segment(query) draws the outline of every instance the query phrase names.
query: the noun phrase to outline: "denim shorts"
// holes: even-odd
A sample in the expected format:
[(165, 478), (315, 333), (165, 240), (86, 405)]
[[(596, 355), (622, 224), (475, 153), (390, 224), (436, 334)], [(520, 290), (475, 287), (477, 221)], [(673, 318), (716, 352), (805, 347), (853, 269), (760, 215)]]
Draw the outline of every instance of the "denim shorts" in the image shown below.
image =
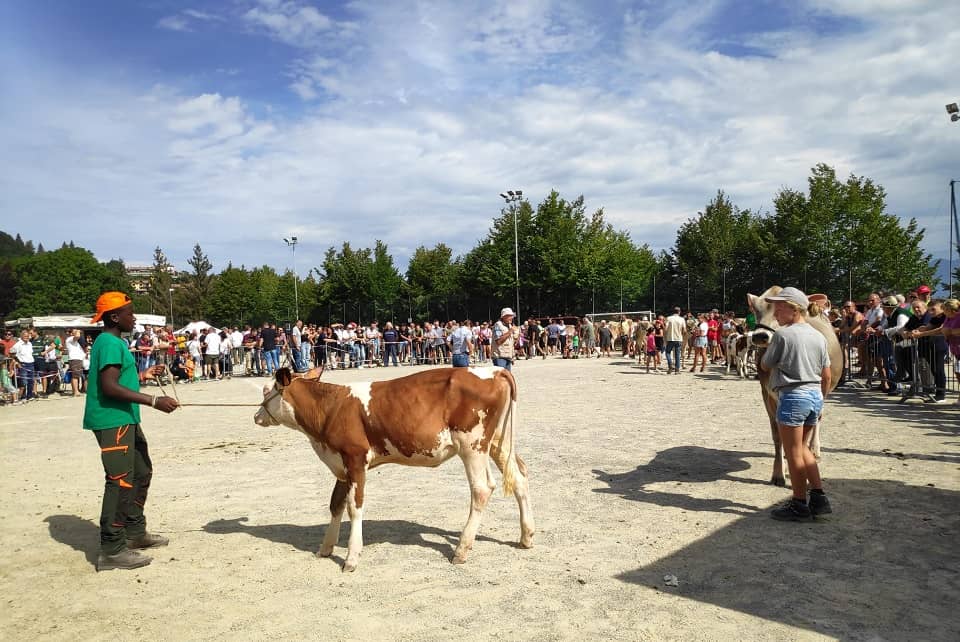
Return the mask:
[(815, 426), (823, 408), (823, 397), (820, 388), (806, 387), (780, 390), (777, 414), (777, 422), (782, 425), (793, 426)]

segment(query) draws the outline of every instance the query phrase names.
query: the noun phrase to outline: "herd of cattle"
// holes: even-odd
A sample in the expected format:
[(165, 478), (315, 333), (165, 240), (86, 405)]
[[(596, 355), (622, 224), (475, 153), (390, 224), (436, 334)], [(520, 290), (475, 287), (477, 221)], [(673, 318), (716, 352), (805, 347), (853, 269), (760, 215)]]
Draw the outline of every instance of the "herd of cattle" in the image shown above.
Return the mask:
[[(520, 546), (530, 548), (535, 530), (530, 504), (527, 466), (514, 449), (517, 384), (511, 372), (500, 368), (438, 368), (391, 380), (338, 385), (320, 381), (318, 370), (297, 377), (284, 367), (277, 372), (274, 383), (264, 388), (264, 398), (253, 420), (260, 426), (283, 425), (304, 433), (318, 457), (337, 478), (330, 501), (331, 520), (318, 553), (322, 557), (330, 557), (337, 542), (344, 509), (349, 513), (351, 528), (343, 571), (355, 571), (362, 548), (362, 524), (366, 471), (382, 464), (435, 467), (457, 454), (463, 463), (471, 493), (470, 513), (451, 561), (463, 564), (477, 534), (483, 511), (496, 485), (490, 469), (490, 459), (501, 472), (505, 495), (514, 494), (520, 511)], [(747, 295), (758, 319), (757, 332), (734, 336), (727, 352), (741, 377), (746, 377), (746, 364), (751, 346), (763, 350), (778, 326), (773, 316), (773, 306), (764, 299), (782, 289), (775, 285), (759, 296)], [(761, 394), (769, 417), (774, 444), (774, 464), (771, 483), (785, 486), (782, 451), (776, 423), (776, 392), (767, 388), (768, 374), (760, 371)], [(840, 379), (842, 364), (839, 342), (828, 323), (818, 315), (807, 317), (807, 321), (827, 338), (833, 373), (832, 389)], [(819, 457), (819, 424), (808, 444)]]

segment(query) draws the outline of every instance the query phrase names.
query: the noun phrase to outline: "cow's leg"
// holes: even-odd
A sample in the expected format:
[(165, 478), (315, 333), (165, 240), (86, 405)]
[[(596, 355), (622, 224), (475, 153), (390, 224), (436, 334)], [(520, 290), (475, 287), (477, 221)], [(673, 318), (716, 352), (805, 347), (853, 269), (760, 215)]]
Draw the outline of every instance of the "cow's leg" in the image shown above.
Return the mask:
[(480, 523), (483, 511), (492, 493), (489, 476), (488, 465), (488, 457), (486, 453), (479, 453), (472, 448), (466, 447), (459, 452), (464, 465), (471, 492), (471, 505), (468, 519), (456, 548), (452, 562), (456, 564), (461, 564), (465, 562), (468, 551), (472, 548)]
[(786, 485), (783, 469), (784, 462), (778, 424), (776, 423), (777, 400), (767, 393), (765, 389), (762, 389), (762, 394), (767, 413), (771, 431), (774, 449), (774, 459), (773, 470), (771, 478), (771, 483), (776, 486), (783, 487)]
[(342, 517), (347, 502), (347, 498), (350, 487), (349, 482), (338, 480), (332, 492), (330, 503), (331, 519), (325, 533), (321, 547), (317, 554), (322, 557), (329, 557), (332, 553), (337, 542), (338, 542)]
[(355, 460), (347, 462), (348, 475), (350, 480), (350, 488), (348, 492), (346, 505), (351, 523), (351, 530), (349, 535), (347, 556), (342, 569), (345, 572), (350, 572), (356, 569), (363, 544), (362, 537), (362, 521), (364, 494), (365, 476), (366, 469), (364, 458), (360, 457)]
[[(535, 523), (530, 505), (528, 475), (526, 465), (518, 455), (514, 455), (514, 495), (518, 503), (521, 523), (521, 532), (520, 545), (524, 548), (531, 548), (533, 544), (533, 537), (535, 533)], [(500, 450), (494, 449), (491, 455), (502, 475), (507, 464)]]

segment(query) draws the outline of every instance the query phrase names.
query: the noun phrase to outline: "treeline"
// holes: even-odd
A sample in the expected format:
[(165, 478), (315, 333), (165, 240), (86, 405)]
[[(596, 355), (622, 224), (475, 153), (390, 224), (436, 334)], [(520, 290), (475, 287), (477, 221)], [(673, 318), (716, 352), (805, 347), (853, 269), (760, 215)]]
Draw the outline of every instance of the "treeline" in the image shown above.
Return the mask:
[[(198, 243), (185, 272), (175, 273), (159, 246), (156, 250), (146, 293), (134, 297), (138, 311), (172, 315), (178, 323), (203, 318), (219, 325), (300, 318), (317, 322), (495, 317), (503, 305), (516, 306), (515, 239), (519, 258), (520, 315), (524, 317), (644, 309), (664, 310), (675, 305), (700, 310), (715, 307), (743, 311), (746, 292), (760, 293), (772, 284), (793, 284), (811, 292), (826, 292), (832, 299), (857, 298), (874, 289), (906, 290), (922, 282), (935, 286), (936, 263), (920, 249), (924, 233), (911, 218), (906, 225), (886, 210), (884, 189), (868, 178), (852, 176), (842, 183), (830, 166), (820, 164), (812, 170), (806, 192), (785, 187), (774, 196), (772, 213), (739, 208), (721, 190), (698, 214), (680, 226), (674, 246), (657, 254), (607, 223), (602, 209), (587, 213), (582, 196), (569, 202), (554, 191), (536, 206), (525, 200), (503, 210), (472, 250), (458, 257), (444, 244), (417, 247), (404, 272), (397, 267), (386, 243), (377, 239), (373, 248), (354, 248), (348, 243), (327, 249), (323, 262), (297, 281), (290, 270), (280, 274), (267, 265), (250, 269), (229, 264), (218, 274)], [(18, 316), (87, 311), (102, 289), (132, 290), (121, 259), (99, 264), (91, 253), (70, 243), (51, 252), (0, 232), (0, 316)]]

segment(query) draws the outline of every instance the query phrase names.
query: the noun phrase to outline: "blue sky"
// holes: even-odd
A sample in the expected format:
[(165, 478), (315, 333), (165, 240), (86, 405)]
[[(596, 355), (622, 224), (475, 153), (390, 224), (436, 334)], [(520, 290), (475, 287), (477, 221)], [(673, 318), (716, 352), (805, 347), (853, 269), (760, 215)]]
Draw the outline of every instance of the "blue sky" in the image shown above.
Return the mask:
[(860, 0), (652, 2), (604, 1), (310, 2), (306, 0), (3, 2), (0, 14), (0, 229), (55, 247), (70, 239), (104, 259), (149, 262), (156, 245), (181, 269), (198, 241), (219, 271), (228, 263), (289, 268), (291, 255), (281, 238), (296, 234), (298, 273), (319, 264), (326, 249), (346, 241), (366, 248), (383, 239), (402, 270), (415, 247), (444, 241), (460, 254), (474, 245), (500, 210), (499, 191), (519, 187), (536, 204), (553, 188), (570, 200), (583, 193), (589, 211), (602, 207), (610, 223), (655, 249), (672, 247), (679, 224), (691, 217), (721, 188), (742, 208), (768, 208), (780, 187), (804, 189), (810, 167), (819, 162), (876, 180), (887, 189), (889, 211), (926, 227), (928, 252), (947, 255), (948, 180), (960, 177), (960, 125), (949, 122), (943, 105), (960, 99), (960, 35), (952, 2), (929, 0)]

